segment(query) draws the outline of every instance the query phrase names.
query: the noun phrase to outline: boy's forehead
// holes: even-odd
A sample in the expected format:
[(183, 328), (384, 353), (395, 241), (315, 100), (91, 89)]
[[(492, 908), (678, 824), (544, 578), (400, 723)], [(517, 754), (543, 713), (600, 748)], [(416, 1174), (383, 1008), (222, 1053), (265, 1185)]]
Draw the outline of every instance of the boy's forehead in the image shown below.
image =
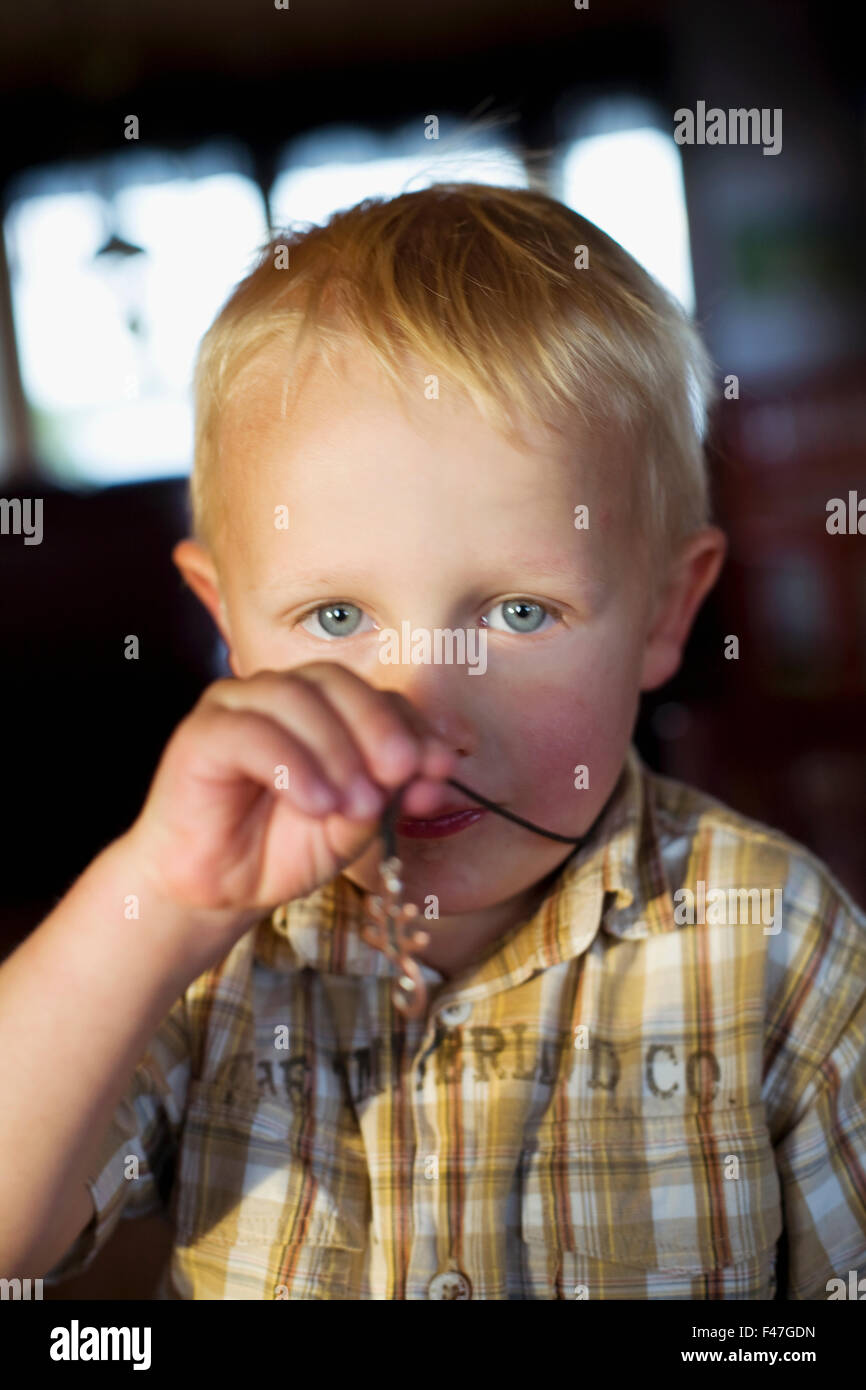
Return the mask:
[[(259, 354), (236, 379), (222, 413), (219, 442), (221, 451), (235, 452), (238, 441), (251, 450), (259, 445), (284, 444), (287, 453), (304, 442), (338, 433), (342, 422), (350, 429), (368, 423), (416, 434), (422, 440), (449, 433), (460, 439), (470, 427), (475, 438), (485, 435), (502, 447), (503, 438), (457, 383), (447, 383), (426, 364), (409, 359), (397, 389), (370, 351), (359, 345), (357, 351), (345, 350), (335, 355), (330, 370), (315, 356), (297, 373), (290, 371), (279, 353), (271, 350)], [(520, 422), (529, 447), (533, 454), (560, 454), (563, 449), (563, 441), (534, 420)]]
[[(507, 441), (464, 393), (440, 381), (438, 398), (424, 393), (432, 373), (409, 369), (404, 389), (396, 394), (379, 365), (362, 351), (336, 360), (333, 374), (314, 359), (297, 378), (276, 353), (262, 354), (238, 378), (221, 418), (219, 437), (219, 483), (233, 546), (256, 571), (269, 570), (271, 552), (285, 551), (287, 538), (296, 557), (310, 547), (330, 552), (332, 540), (344, 553), (354, 538), (368, 542), (377, 535), (427, 548), (432, 529), (447, 551), (447, 537), (481, 550), (501, 544), (506, 532), (518, 552), (573, 555), (578, 535), (583, 561), (596, 571), (631, 517), (631, 464), (624, 441), (576, 428), (570, 440), (532, 421), (521, 422), (524, 441)], [(274, 520), (279, 507), (284, 507), (283, 529)]]

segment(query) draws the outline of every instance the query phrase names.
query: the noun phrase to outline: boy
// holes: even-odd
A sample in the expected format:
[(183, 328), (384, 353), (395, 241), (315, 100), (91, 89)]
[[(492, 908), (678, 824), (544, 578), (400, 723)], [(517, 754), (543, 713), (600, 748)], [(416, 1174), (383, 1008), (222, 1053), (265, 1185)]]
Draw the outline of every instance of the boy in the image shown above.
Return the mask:
[[(176, 1231), (167, 1296), (189, 1299), (773, 1299), (819, 1299), (866, 1264), (866, 920), (825, 867), (789, 839), (645, 768), (630, 742), (640, 694), (674, 674), (696, 610), (718, 575), (726, 542), (708, 520), (702, 432), (712, 389), (706, 352), (680, 308), (613, 241), (560, 204), (536, 192), (446, 184), (337, 214), (326, 227), (272, 242), (204, 337), (196, 373), (195, 537), (178, 545), (174, 560), (223, 632), (234, 677), (212, 685), (169, 742), (139, 820), (93, 862), (55, 911), (0, 970), (0, 1025), (8, 1151), (26, 1163), (2, 1165), (4, 1274), (61, 1279), (86, 1268), (122, 1217), (170, 1207)], [(390, 963), (359, 935), (382, 853), (381, 813), (397, 793), (405, 899), (420, 905), (430, 941), (418, 956), (429, 1005), (416, 1020), (394, 1008)], [(484, 639), (485, 665), (385, 657), (406, 623), (412, 634), (463, 631)], [(538, 834), (454, 792), (449, 777), (576, 847)], [(63, 1037), (62, 1069), (44, 1038)]]

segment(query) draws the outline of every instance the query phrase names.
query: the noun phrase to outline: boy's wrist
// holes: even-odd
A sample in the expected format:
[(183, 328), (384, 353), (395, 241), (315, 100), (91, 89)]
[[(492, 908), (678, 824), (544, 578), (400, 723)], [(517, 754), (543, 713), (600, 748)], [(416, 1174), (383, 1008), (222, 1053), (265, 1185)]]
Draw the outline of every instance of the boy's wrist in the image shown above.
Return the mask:
[(261, 909), (210, 909), (177, 902), (166, 890), (150, 867), (135, 836), (133, 827), (108, 846), (99, 857), (119, 892), (119, 919), (134, 925), (137, 921), (149, 940), (163, 952), (166, 963), (186, 984), (221, 957), (243, 935), (267, 914)]

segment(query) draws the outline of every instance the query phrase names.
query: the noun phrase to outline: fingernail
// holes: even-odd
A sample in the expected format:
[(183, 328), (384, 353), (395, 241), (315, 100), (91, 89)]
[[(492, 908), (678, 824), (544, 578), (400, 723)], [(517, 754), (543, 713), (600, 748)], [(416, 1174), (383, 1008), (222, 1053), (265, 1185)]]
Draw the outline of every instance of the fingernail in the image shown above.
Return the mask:
[(336, 810), (339, 799), (333, 790), (321, 783), (316, 783), (310, 789), (310, 800), (315, 811), (324, 812)]
[(346, 790), (346, 800), (348, 809), (354, 814), (366, 817), (374, 815), (382, 808), (382, 796), (378, 789), (363, 775), (359, 775), (350, 782)]
[(404, 762), (410, 757), (415, 757), (415, 746), (406, 735), (391, 735), (383, 744), (382, 751), (387, 761), (391, 764), (392, 768)]

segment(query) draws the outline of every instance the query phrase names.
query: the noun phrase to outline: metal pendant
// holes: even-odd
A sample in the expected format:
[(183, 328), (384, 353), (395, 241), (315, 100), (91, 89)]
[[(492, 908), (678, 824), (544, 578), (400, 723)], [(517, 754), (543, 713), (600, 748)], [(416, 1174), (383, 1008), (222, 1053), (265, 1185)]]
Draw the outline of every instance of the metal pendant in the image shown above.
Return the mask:
[(417, 1018), (425, 1013), (427, 998), (426, 985), (413, 954), (427, 945), (430, 939), (429, 931), (410, 925), (419, 915), (418, 905), (403, 903), (402, 862), (396, 854), (396, 839), (394, 821), (399, 797), (395, 797), (383, 816), (382, 835), (386, 854), (380, 863), (379, 870), (382, 881), (382, 893), (370, 897), (368, 916), (360, 928), (360, 935), (366, 943), (382, 951), (395, 968), (396, 976), (392, 989), (392, 999), (395, 1007), (407, 1018)]

